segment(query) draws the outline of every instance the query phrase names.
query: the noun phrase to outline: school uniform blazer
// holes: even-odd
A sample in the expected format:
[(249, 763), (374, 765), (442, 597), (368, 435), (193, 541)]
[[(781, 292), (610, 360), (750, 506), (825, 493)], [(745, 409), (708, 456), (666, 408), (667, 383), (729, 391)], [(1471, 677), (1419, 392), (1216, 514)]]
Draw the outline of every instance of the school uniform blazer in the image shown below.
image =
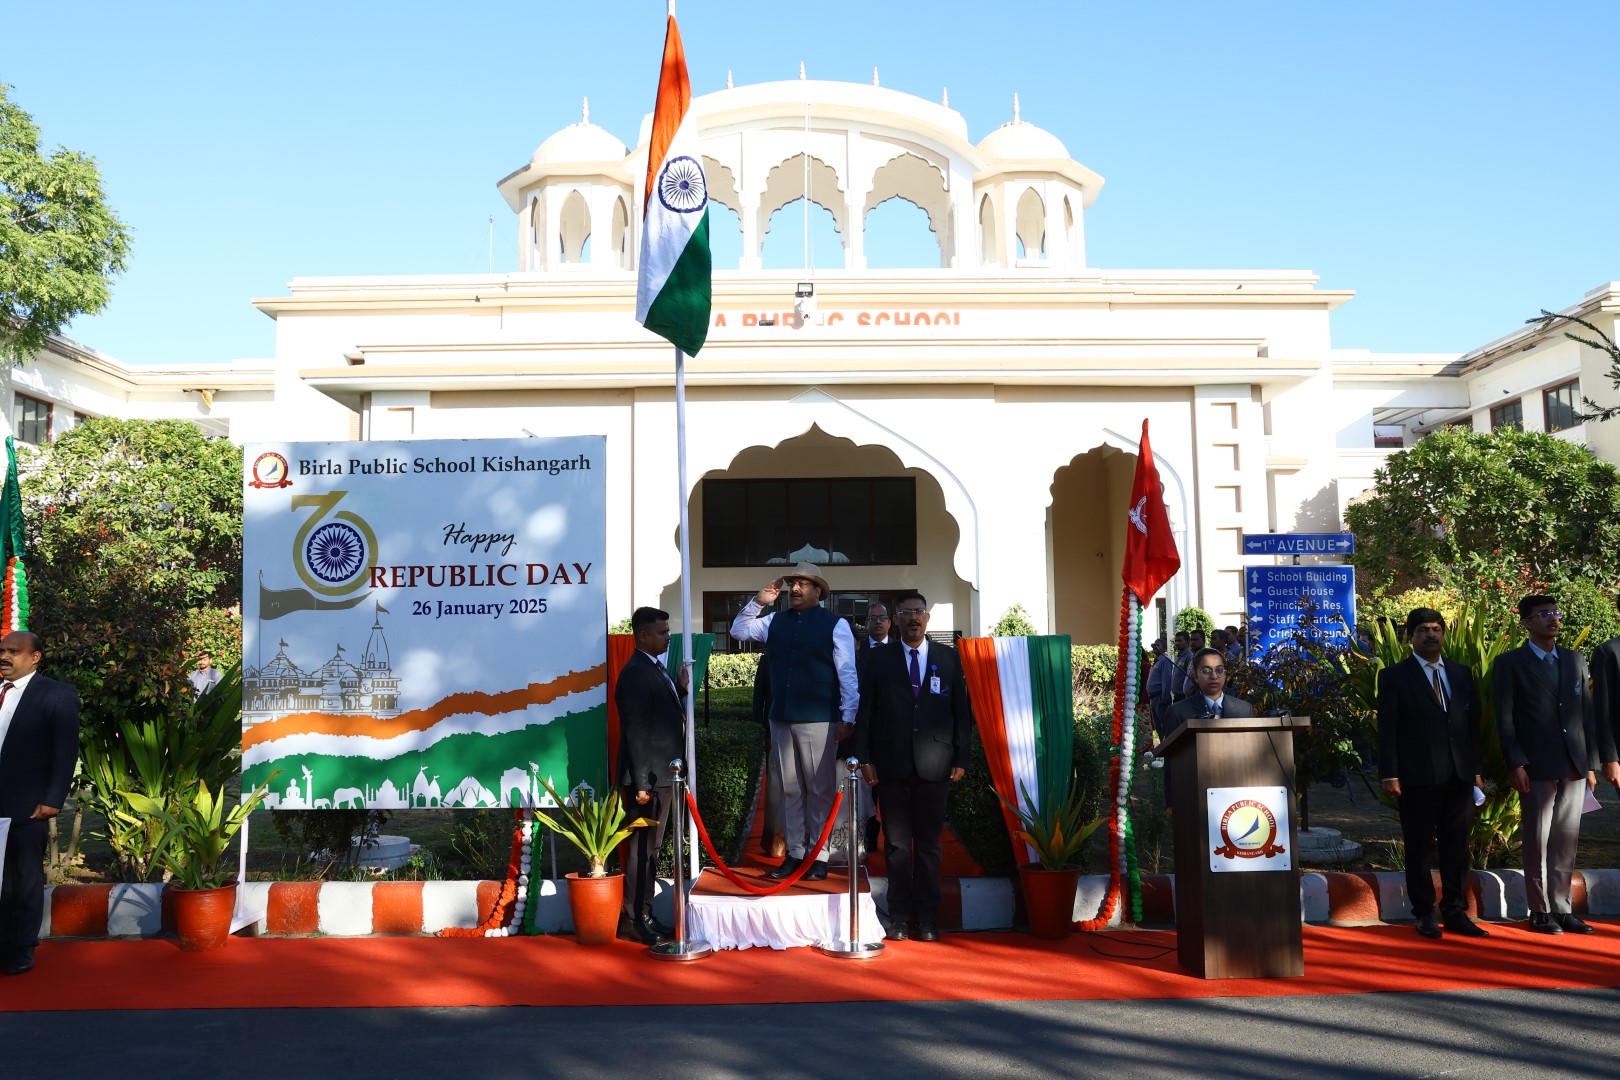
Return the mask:
[(620, 720), (620, 739), (617, 764), (617, 782), (621, 788), (638, 791), (671, 786), (670, 761), (685, 757), (684, 705), (672, 681), (664, 673), (662, 665), (638, 648), (621, 669), (615, 688), (615, 700)]
[[(1191, 696), (1181, 699), (1172, 706), (1169, 713), (1168, 732), (1173, 732), (1183, 726), (1187, 720), (1202, 718), (1206, 715), (1207, 703), (1201, 691), (1195, 691)], [(1223, 693), (1222, 702), (1222, 719), (1252, 718), (1256, 715), (1252, 704), (1229, 693)]]
[(1576, 650), (1560, 645), (1557, 649), (1557, 680), (1548, 679), (1545, 663), (1538, 659), (1528, 644), (1501, 654), (1494, 665), (1492, 682), (1497, 727), (1507, 768), (1524, 767), (1532, 780), (1569, 780), (1572, 767), (1581, 774), (1599, 769), (1602, 760), (1613, 760), (1612, 739), (1600, 739), (1596, 728), (1586, 660)]
[(35, 673), (23, 689), (4, 743), (0, 748), (0, 816), (19, 822), (27, 820), (39, 804), (61, 808), (65, 803), (79, 748), (79, 696), (71, 685)]
[(1384, 779), (1399, 779), (1404, 785), (1438, 785), (1456, 776), (1469, 783), (1481, 770), (1483, 747), (1473, 681), (1469, 668), (1443, 657), (1441, 663), (1451, 690), (1445, 709), (1435, 697), (1426, 666), (1415, 654), (1379, 673), (1377, 703), (1380, 777)]
[[(886, 645), (872, 649), (865, 664), (853, 750), (861, 762), (874, 764), (880, 781), (904, 780), (914, 774), (923, 781), (949, 781), (951, 769), (969, 767), (973, 721), (966, 682), (958, 653), (954, 648), (930, 641), (920, 694), (913, 696), (905, 645), (897, 638)], [(939, 679), (939, 693), (932, 691), (931, 679)]]

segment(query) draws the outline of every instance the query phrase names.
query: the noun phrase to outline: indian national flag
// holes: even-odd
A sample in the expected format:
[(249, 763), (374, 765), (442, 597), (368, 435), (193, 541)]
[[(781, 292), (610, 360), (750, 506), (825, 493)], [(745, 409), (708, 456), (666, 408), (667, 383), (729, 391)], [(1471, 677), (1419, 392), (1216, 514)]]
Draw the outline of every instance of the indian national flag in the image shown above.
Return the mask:
[[(963, 638), (957, 642), (975, 718), (995, 790), (1016, 805), (1026, 806), (1026, 791), (1034, 809), (1049, 805), (1068, 789), (1072, 771), (1074, 729), (1071, 638), (1066, 636)], [(1019, 836), (1018, 819), (1003, 806), (1003, 814), (1020, 863), (1036, 857)]]
[(643, 214), (643, 229), (636, 320), (689, 355), (697, 354), (706, 340), (711, 304), (711, 262), (708, 237), (708, 198), (695, 127), (689, 113), (691, 95), (682, 43), (674, 15), (670, 13), (651, 134)]

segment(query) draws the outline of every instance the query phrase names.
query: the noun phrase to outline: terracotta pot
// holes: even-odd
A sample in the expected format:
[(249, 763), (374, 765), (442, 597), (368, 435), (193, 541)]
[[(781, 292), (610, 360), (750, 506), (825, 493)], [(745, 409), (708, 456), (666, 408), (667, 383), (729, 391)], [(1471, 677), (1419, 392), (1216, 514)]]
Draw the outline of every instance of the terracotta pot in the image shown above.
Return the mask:
[(566, 877), (568, 881), (568, 900), (577, 940), (581, 945), (603, 945), (615, 939), (622, 908), (624, 879), (622, 874), (612, 874), (597, 878), (570, 872)]
[(204, 951), (223, 947), (229, 941), (237, 894), (237, 883), (216, 888), (191, 890), (170, 884), (165, 892), (169, 898), (180, 948), (185, 951)]
[(1036, 937), (1058, 939), (1067, 937), (1073, 930), (1073, 909), (1081, 872), (1079, 868), (1052, 870), (1044, 869), (1038, 864), (1020, 864), (1019, 870), (1030, 933)]

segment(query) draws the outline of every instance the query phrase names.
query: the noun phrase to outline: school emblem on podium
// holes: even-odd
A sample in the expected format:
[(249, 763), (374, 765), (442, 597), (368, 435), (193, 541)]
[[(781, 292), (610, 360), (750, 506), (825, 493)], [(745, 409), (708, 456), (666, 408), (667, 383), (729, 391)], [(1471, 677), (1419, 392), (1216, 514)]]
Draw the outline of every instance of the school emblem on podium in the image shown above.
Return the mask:
[(1211, 850), (1211, 867), (1213, 871), (1293, 869), (1286, 844), (1289, 830), (1287, 789), (1278, 787), (1263, 788), (1210, 788), (1207, 793)]

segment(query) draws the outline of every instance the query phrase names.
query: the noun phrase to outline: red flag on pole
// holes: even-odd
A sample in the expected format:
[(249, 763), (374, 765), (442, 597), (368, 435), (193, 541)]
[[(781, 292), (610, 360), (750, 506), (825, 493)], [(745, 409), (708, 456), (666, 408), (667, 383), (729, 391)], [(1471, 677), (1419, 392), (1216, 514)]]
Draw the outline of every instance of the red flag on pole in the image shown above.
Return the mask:
[(1123, 580), (1145, 608), (1153, 596), (1180, 568), (1181, 561), (1171, 532), (1160, 483), (1149, 442), (1148, 423), (1144, 418), (1139, 452), (1128, 513)]

